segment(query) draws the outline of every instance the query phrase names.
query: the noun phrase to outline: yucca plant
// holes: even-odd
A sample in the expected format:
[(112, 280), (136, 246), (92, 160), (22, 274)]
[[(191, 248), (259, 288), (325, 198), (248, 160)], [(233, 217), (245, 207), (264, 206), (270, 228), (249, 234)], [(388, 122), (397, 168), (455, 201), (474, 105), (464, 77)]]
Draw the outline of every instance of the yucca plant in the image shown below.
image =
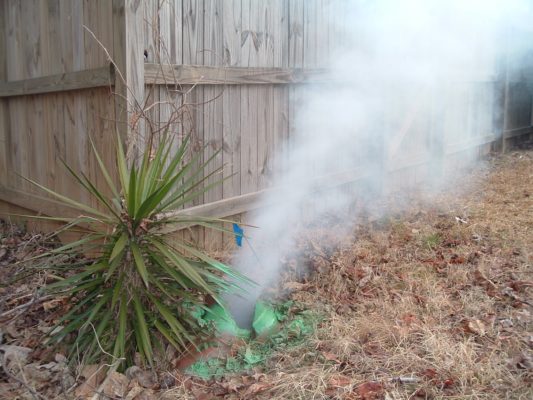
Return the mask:
[(77, 173), (65, 165), (78, 183), (97, 199), (100, 207), (94, 208), (78, 202), (30, 180), (34, 184), (68, 206), (79, 210), (80, 216), (76, 218), (47, 218), (66, 223), (62, 230), (75, 229), (87, 232), (82, 238), (51, 251), (55, 254), (66, 253), (96, 252), (95, 258), (73, 274), (47, 286), (46, 290), (71, 298), (72, 308), (63, 316), (50, 334), (50, 341), (57, 343), (69, 342), (72, 353), (83, 356), (86, 363), (100, 361), (111, 356), (115, 360), (126, 360), (129, 365), (137, 352), (149, 365), (153, 363), (154, 347), (165, 341), (180, 350), (198, 342), (211, 333), (194, 318), (200, 308), (206, 309), (205, 300), (209, 296), (221, 305), (220, 294), (238, 289), (238, 285), (249, 282), (245, 277), (191, 245), (162, 233), (167, 224), (191, 224), (222, 230), (221, 220), (183, 215), (169, 212), (187, 204), (221, 181), (207, 184), (209, 178), (218, 171), (208, 174), (203, 173), (216, 154), (203, 163), (198, 162), (202, 152), (186, 157), (189, 142), (186, 138), (176, 151), (172, 151), (172, 141), (164, 137), (155, 150), (145, 152), (140, 163), (128, 166), (121, 141), (117, 139), (117, 165), (119, 181), (116, 185), (93, 144), (94, 155), (112, 195), (108, 197), (82, 173)]

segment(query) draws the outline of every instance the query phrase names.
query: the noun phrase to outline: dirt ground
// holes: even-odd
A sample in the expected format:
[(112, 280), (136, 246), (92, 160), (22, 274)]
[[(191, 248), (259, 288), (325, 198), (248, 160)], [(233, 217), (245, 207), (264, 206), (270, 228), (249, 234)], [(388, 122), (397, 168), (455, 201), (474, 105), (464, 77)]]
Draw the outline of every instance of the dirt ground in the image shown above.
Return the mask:
[[(323, 318), (312, 336), (305, 343), (274, 354), (266, 363), (245, 373), (207, 381), (188, 376), (168, 365), (155, 376), (143, 371), (127, 376), (117, 373), (104, 391), (112, 398), (143, 399), (328, 399), (531, 399), (533, 393), (533, 150), (495, 156), (481, 167), (466, 174), (459, 184), (440, 194), (409, 193), (399, 203), (395, 197), (358, 211), (355, 226), (349, 231), (329, 225), (311, 227), (299, 241), (301, 252), (297, 257), (287, 259), (283, 287), (290, 298), (302, 306), (317, 311)], [(42, 333), (61, 312), (63, 299), (35, 298), (35, 290), (50, 278), (37, 273), (16, 282), (8, 282), (22, 266), (13, 264), (39, 252), (48, 245), (45, 235), (26, 233), (11, 225), (2, 224), (0, 262), (0, 334), (0, 398), (13, 399), (91, 398), (93, 392), (79, 389), (99, 378), (95, 371), (68, 369), (60, 350), (48, 350), (41, 342)]]

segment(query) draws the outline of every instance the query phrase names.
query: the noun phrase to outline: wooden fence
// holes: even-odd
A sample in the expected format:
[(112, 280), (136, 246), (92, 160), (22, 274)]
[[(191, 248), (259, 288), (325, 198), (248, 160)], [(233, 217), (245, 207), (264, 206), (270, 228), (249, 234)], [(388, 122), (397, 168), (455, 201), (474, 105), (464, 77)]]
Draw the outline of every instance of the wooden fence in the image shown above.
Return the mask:
[[(184, 212), (223, 217), (240, 214), (255, 207), (261, 192), (270, 186), (280, 150), (287, 142), (293, 129), (294, 113), (305, 94), (307, 83), (324, 81), (324, 69), (330, 60), (332, 44), (342, 39), (335, 27), (344, 14), (330, 9), (328, 0), (4, 0), (0, 5), (0, 212), (72, 215), (72, 211), (37, 190), (20, 177), (28, 177), (78, 200), (94, 205), (95, 201), (70, 178), (59, 161), (63, 159), (76, 170), (80, 170), (103, 187), (105, 183), (91, 154), (90, 137), (109, 168), (114, 169), (114, 141), (116, 129), (130, 149), (141, 142), (148, 126), (134, 123), (144, 107), (156, 125), (167, 121), (173, 109), (180, 106), (184, 111), (182, 121), (172, 129), (177, 136), (192, 132), (196, 143), (208, 145), (203, 158), (222, 148), (212, 167), (223, 167), (225, 176), (231, 176), (223, 185), (211, 190)], [(433, 130), (411, 132), (408, 118), (404, 129), (385, 144), (384, 154), (389, 172), (415, 175), (435, 152), (445, 159), (473, 147), (484, 151), (495, 141), (505, 148), (510, 139), (533, 133), (531, 91), (521, 71), (510, 68), (495, 76), (445, 89), (467, 91), (472, 97), (471, 105), (461, 110), (445, 107), (450, 112), (462, 113), (464, 122), (482, 118), (476, 110), (475, 98), (490, 96), (495, 106), (501, 105), (505, 111), (496, 132), (465, 126), (441, 127), (458, 132), (449, 143), (441, 143)], [(221, 234), (197, 230), (189, 234), (192, 241), (220, 246), (224, 240)], [(430, 152), (416, 154), (417, 143), (431, 141)], [(343, 177), (338, 182), (356, 180), (357, 176)]]

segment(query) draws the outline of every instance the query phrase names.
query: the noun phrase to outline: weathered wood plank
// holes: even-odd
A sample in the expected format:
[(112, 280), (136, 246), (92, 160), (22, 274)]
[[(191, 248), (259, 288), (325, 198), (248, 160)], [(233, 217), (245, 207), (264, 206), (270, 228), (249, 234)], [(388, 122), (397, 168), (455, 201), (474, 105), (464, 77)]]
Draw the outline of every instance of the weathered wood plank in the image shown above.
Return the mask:
[[(241, 194), (256, 192), (259, 188), (258, 177), (258, 130), (259, 104), (262, 100), (259, 96), (259, 91), (256, 85), (243, 87), (241, 91), (241, 174)], [(242, 9), (241, 66), (246, 67), (258, 67), (263, 58), (261, 54), (266, 47), (261, 17), (264, 7), (263, 1), (257, 8), (252, 0), (242, 0)]]
[(128, 160), (134, 160), (137, 155), (136, 141), (143, 136), (142, 124), (137, 124), (139, 121), (141, 105), (144, 99), (144, 47), (144, 30), (140, 28), (143, 23), (143, 14), (140, 1), (130, 0), (113, 0), (113, 57), (117, 67), (115, 83), (115, 120), (116, 128), (122, 139), (126, 143)]
[[(280, 190), (280, 194), (286, 192), (275, 187), (220, 200), (214, 202), (193, 207), (182, 210), (178, 210), (160, 215), (159, 218), (166, 216), (200, 216), (214, 218), (222, 218), (254, 210), (263, 206), (269, 206), (260, 200), (267, 198), (271, 199), (278, 198), (282, 201), (284, 201), (282, 196), (266, 195)], [(312, 180), (312, 190), (318, 192), (328, 190), (335, 187), (355, 182), (366, 177), (367, 173), (359, 169), (332, 174)], [(180, 224), (166, 226), (162, 232), (170, 232), (193, 225), (193, 223), (187, 224), (180, 223)]]
[[(241, 125), (241, 87), (228, 85), (224, 88), (222, 96), (223, 108), (223, 129), (222, 136), (223, 175), (226, 179), (223, 183), (222, 190), (223, 194), (222, 198), (228, 198), (240, 195), (241, 191), (241, 180), (240, 176), (241, 160)], [(241, 40), (242, 28), (241, 1), (233, 1), (224, 4), (223, 11), (224, 67), (234, 67), (241, 64)], [(223, 243), (226, 248), (234, 245), (234, 235), (223, 232)], [(240, 222), (240, 216), (233, 216), (233, 220)], [(224, 224), (226, 229), (231, 230), (231, 224)]]
[[(203, 1), (187, 0), (182, 0), (182, 64), (203, 64), (204, 56), (203, 46), (204, 44), (204, 24)], [(183, 88), (182, 106), (184, 111), (184, 119), (183, 124), (184, 132), (190, 136), (193, 151), (199, 151), (203, 148), (204, 142), (203, 120), (202, 105), (204, 101), (203, 88), (199, 87), (193, 88)], [(184, 232), (184, 239), (201, 246), (204, 244), (204, 229), (195, 229)], [(203, 203), (203, 196), (200, 196), (194, 200), (192, 205), (198, 205)], [(200, 156), (196, 168), (203, 163), (203, 156)]]
[(26, 190), (14, 189), (3, 186), (0, 186), (0, 200), (10, 203), (15, 203), (19, 206), (45, 215), (53, 216), (76, 217), (80, 215), (80, 211), (66, 206), (62, 203), (40, 195), (29, 193)]
[[(7, 185), (8, 181), (8, 168), (10, 168), (9, 155), (9, 116), (8, 99), (0, 99), (0, 185)], [(0, 2), (0, 54), (7, 55), (7, 18), (8, 12), (7, 8), (8, 4), (7, 2)], [(0, 81), (3, 81), (7, 80), (7, 57), (0, 58)]]
[(146, 84), (165, 84), (172, 83), (186, 85), (243, 85), (284, 84), (314, 82), (319, 83), (321, 82), (326, 83), (330, 80), (326, 69), (283, 68), (273, 67), (238, 67), (230, 66), (218, 67), (199, 65), (161, 65), (150, 63), (145, 63), (145, 80)]
[[(289, 42), (288, 67), (302, 69), (304, 65), (304, 0), (291, 0), (289, 3)], [(291, 149), (291, 145), (296, 133), (296, 116), (301, 105), (304, 86), (299, 86), (291, 85), (288, 89), (288, 106), (287, 110), (288, 114), (288, 136), (286, 142), (286, 158), (285, 163), (289, 164), (289, 160)]]
[[(56, 152), (58, 140), (64, 138), (63, 129), (59, 130), (56, 122), (58, 117), (62, 118), (62, 107), (58, 107), (58, 103), (62, 103), (62, 98), (54, 92), (46, 96), (38, 96), (42, 102), (42, 114), (34, 140), (32, 144), (36, 149), (40, 162), (38, 167), (44, 171), (44, 180), (41, 182), (48, 187), (57, 190), (60, 179), (56, 179), (56, 173), (59, 156)], [(54, 74), (62, 73), (66, 72), (62, 60), (62, 48), (60, 19), (59, 0), (49, 0), (40, 4), (41, 31), (40, 35), (42, 50), (42, 75), (48, 76)], [(61, 122), (61, 128), (63, 128), (62, 120)]]
[[(5, 20), (5, 40), (6, 51), (4, 59), (5, 65), (5, 75), (2, 80), (13, 80), (24, 79), (22, 69), (18, 64), (18, 60), (20, 56), (20, 44), (21, 40), (20, 29), (16, 28), (21, 25), (20, 17), (20, 2), (13, 0), (9, 0), (9, 2), (4, 4), (5, 13), (3, 13)], [(5, 111), (9, 117), (5, 122), (6, 135), (5, 142), (7, 149), (8, 157), (6, 161), (8, 169), (5, 175), (7, 185), (21, 187), (24, 185), (23, 181), (12, 172), (20, 170), (20, 135), (13, 135), (13, 132), (21, 132), (22, 125), (25, 120), (20, 121), (18, 112), (20, 108), (17, 106), (22, 106), (22, 98), (14, 99), (5, 99)]]
[[(223, 93), (224, 87), (218, 86), (207, 86), (203, 88), (204, 103), (202, 110), (205, 149), (204, 150), (204, 161), (214, 157), (206, 169), (205, 175), (216, 173), (203, 184), (210, 185), (220, 181), (222, 177), (223, 155), (221, 151), (223, 135)], [(223, 2), (219, 0), (204, 0), (204, 25), (203, 61), (204, 65), (213, 66), (223, 66), (224, 58), (223, 15)], [(204, 235), (205, 247), (209, 249), (220, 249), (222, 245), (222, 232), (213, 230), (205, 229)], [(222, 184), (213, 187), (204, 193), (204, 203), (209, 203), (222, 199)]]
[(517, 128), (504, 131), (504, 137), (506, 140), (509, 139), (516, 137), (533, 133), (533, 126), (529, 126), (527, 127)]
[(110, 67), (102, 67), (82, 71), (58, 74), (36, 78), (5, 82), (0, 82), (0, 97), (10, 97), (59, 92), (109, 86), (113, 84), (113, 74)]
[[(257, 111), (258, 117), (258, 125), (257, 129), (258, 137), (258, 187), (262, 189), (271, 186), (273, 182), (273, 173), (275, 166), (275, 145), (279, 133), (276, 128), (278, 124), (276, 111), (279, 107), (278, 99), (276, 95), (277, 87), (273, 85), (258, 86), (258, 107)], [(264, 39), (258, 53), (260, 67), (271, 67), (286, 68), (288, 64), (282, 64), (288, 61), (288, 57), (284, 53), (285, 44), (288, 40), (288, 24), (285, 24), (284, 1), (276, 0), (270, 2), (259, 14), (260, 22), (257, 26), (258, 30), (263, 32)]]

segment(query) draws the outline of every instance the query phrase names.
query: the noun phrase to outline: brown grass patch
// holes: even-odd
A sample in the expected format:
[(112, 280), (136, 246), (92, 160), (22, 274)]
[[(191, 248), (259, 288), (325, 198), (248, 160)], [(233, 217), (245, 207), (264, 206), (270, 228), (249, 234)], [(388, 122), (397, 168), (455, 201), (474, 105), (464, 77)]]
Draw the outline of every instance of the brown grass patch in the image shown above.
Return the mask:
[[(205, 382), (173, 372), (175, 387), (153, 393), (156, 398), (177, 399), (246, 398), (268, 399), (528, 399), (533, 397), (533, 309), (533, 151), (512, 153), (494, 158), (484, 167), (471, 172), (460, 186), (450, 188), (443, 194), (411, 193), (404, 199), (391, 198), (364, 210), (358, 208), (356, 225), (349, 231), (330, 226), (310, 228), (299, 240), (300, 256), (285, 259), (284, 282), (303, 282), (290, 285), (291, 298), (323, 313), (325, 317), (310, 342), (273, 356), (264, 367), (242, 376), (226, 377), (217, 381)], [(16, 328), (3, 326), (7, 336), (21, 334), (19, 339), (10, 339), (14, 344), (36, 347), (34, 331), (40, 320), (33, 313), (18, 316)], [(32, 284), (42, 284), (48, 277), (42, 276), (0, 290), (1, 313), (27, 300), (23, 295), (33, 291)], [(10, 257), (23, 257), (26, 250), (40, 248), (15, 243), (17, 235), (5, 231), (2, 244)], [(7, 265), (3, 265), (4, 278), (14, 271)], [(52, 354), (37, 350), (45, 362)], [(398, 204), (409, 204), (408, 210)]]

